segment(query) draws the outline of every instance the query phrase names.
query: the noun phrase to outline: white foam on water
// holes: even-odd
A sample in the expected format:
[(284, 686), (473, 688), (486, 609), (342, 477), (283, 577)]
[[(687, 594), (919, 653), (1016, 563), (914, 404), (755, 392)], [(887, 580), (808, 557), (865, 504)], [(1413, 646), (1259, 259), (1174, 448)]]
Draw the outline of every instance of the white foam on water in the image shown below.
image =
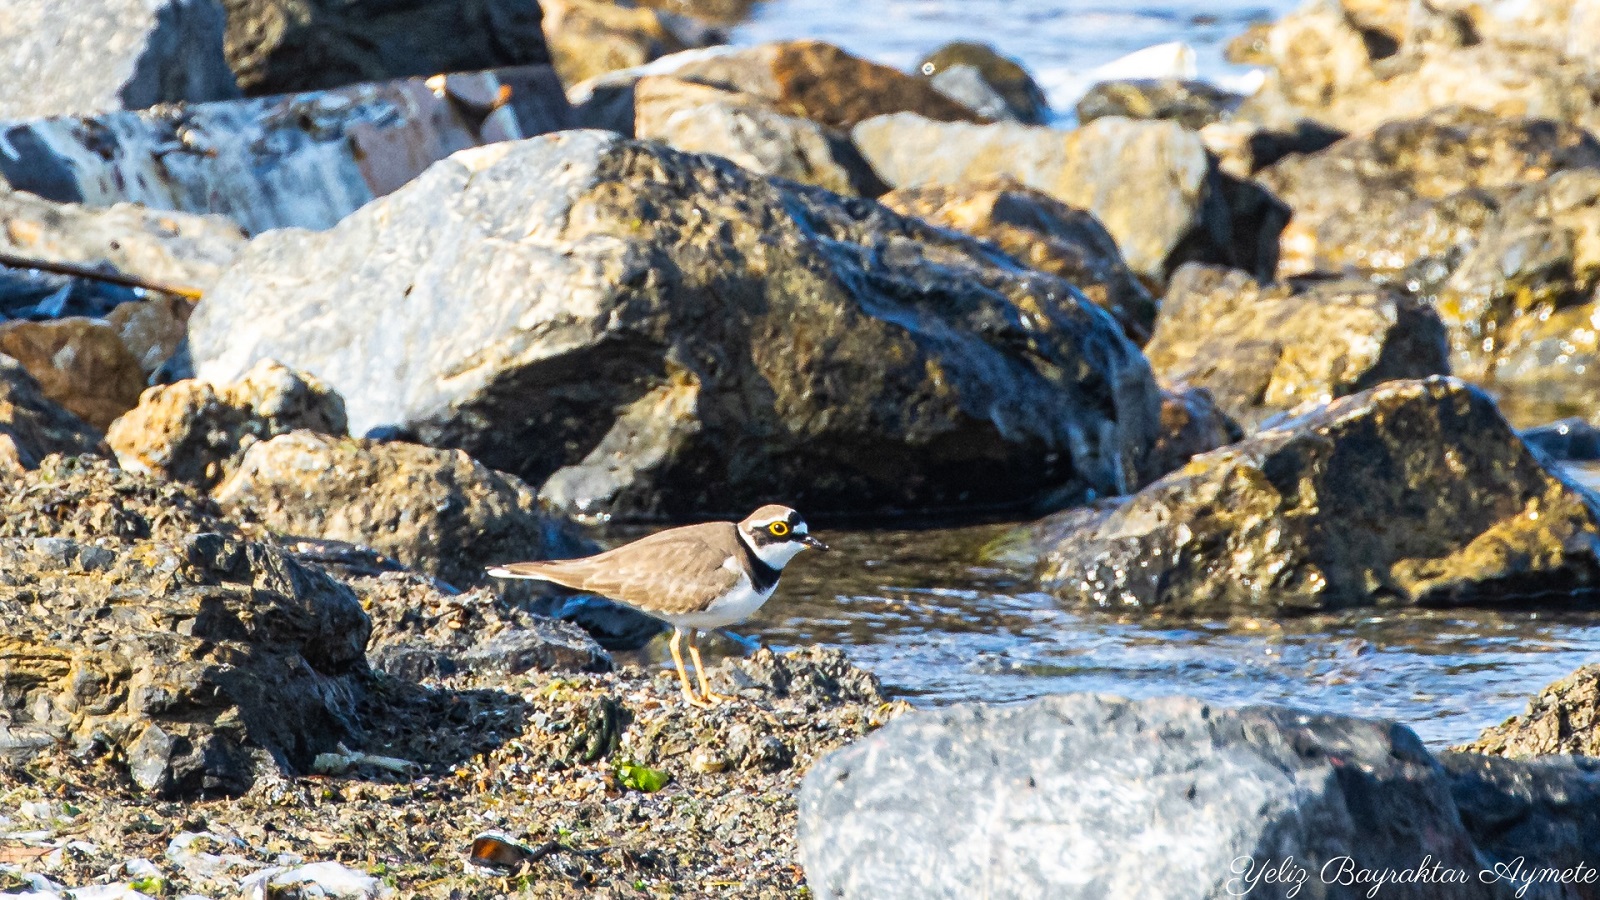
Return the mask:
[(734, 44), (746, 46), (769, 41), (814, 38), (839, 45), (851, 53), (908, 71), (926, 54), (951, 40), (984, 42), (1025, 65), (1046, 92), (1060, 124), (1070, 123), (1075, 103), (1091, 85), (1106, 78), (1199, 77), (1231, 90), (1258, 86), (1261, 73), (1227, 63), (1222, 55), (1227, 42), (1255, 22), (1277, 19), (1300, 5), (1300, 0), (1189, 0), (1133, 6), (1106, 0), (766, 0), (730, 35)]

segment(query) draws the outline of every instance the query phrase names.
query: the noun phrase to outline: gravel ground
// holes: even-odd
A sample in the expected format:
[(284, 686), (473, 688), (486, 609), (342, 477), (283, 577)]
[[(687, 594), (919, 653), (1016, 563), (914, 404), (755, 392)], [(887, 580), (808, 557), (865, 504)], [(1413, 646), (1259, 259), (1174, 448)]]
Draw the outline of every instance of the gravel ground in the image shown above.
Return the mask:
[[(156, 896), (359, 897), (799, 897), (808, 895), (795, 856), (795, 787), (815, 758), (872, 730), (908, 707), (883, 699), (874, 676), (850, 666), (841, 653), (814, 648), (780, 656), (766, 650), (717, 667), (713, 685), (741, 699), (705, 712), (683, 703), (673, 674), (628, 668), (605, 674), (456, 675), (422, 687), (380, 675), (369, 700), (367, 756), (328, 760), (329, 775), (263, 779), (245, 796), (172, 803), (139, 796), (110, 758), (77, 759), (65, 750), (37, 758), (24, 769), (0, 770), (0, 891), (105, 886), (74, 895), (81, 898)], [(501, 846), (499, 868), (467, 862), (476, 836), (495, 831), (524, 850)], [(434, 760), (432, 766), (407, 766), (411, 759)]]

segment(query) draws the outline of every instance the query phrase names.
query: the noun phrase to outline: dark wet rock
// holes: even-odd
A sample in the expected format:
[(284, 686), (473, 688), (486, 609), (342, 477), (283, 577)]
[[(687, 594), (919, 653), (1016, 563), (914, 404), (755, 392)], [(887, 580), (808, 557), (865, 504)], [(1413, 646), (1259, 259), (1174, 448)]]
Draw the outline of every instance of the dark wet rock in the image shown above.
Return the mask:
[(1588, 494), (1547, 469), (1508, 426), (1487, 394), (1451, 378), (1389, 383), (1279, 423), (1252, 438), (1196, 458), (1116, 507), (1051, 517), (1031, 527), (1043, 585), (1066, 602), (1129, 612), (1158, 610), (1178, 614), (1292, 613), (1370, 605), (1502, 605), (1533, 601), (1554, 603), (1600, 596), (1600, 540)]
[(305, 773), (315, 755), (361, 736), (355, 710), (367, 670), (364, 652), (370, 625), (351, 589), (272, 546), (249, 541), (220, 519), (211, 505), (180, 487), (118, 470), (101, 461), (50, 458), (36, 471), (17, 475), (0, 495), (0, 633), (0, 708), (6, 712), (1, 744), (18, 764), (56, 741), (124, 757), (130, 778), (144, 790), (161, 796), (242, 792), (263, 769)]
[(718, 155), (754, 172), (818, 186), (840, 194), (878, 196), (886, 189), (845, 135), (804, 117), (786, 115), (771, 104), (754, 96), (668, 76), (651, 76), (640, 79), (634, 87), (635, 122), (632, 133), (642, 139), (658, 139), (682, 151)]
[(1237, 42), (1235, 57), (1274, 69), (1263, 89), (1248, 101), (1240, 114), (1261, 119), (1309, 116), (1348, 133), (1365, 133), (1388, 121), (1412, 118), (1446, 107), (1464, 106), (1498, 114), (1540, 116), (1592, 128), (1600, 118), (1596, 76), (1591, 61), (1600, 44), (1590, 7), (1583, 3), (1494, 4), (1343, 2), (1324, 0), (1301, 9)]
[(1203, 127), (1198, 131), (1208, 151), (1217, 158), (1219, 169), (1224, 173), (1238, 179), (1249, 179), (1263, 169), (1293, 154), (1313, 154), (1325, 149), (1346, 137), (1345, 133), (1305, 120), (1279, 127), (1268, 127), (1259, 123), (1235, 120), (1216, 122)]
[(117, 418), (137, 405), (147, 378), (138, 360), (129, 350), (114, 327), (102, 321), (81, 317), (46, 321), (13, 321), (0, 323), (0, 352), (17, 360), (37, 379), (45, 395), (97, 429), (105, 429)]
[(1484, 730), (1475, 740), (1456, 749), (1463, 751), (1516, 758), (1534, 757), (1549, 754), (1576, 754), (1600, 758), (1600, 663), (1585, 666), (1544, 688), (1529, 700), (1526, 712)]
[[(1600, 761), (1582, 757), (1546, 757), (1511, 760), (1471, 753), (1439, 753), (1439, 761), (1450, 776), (1452, 794), (1463, 824), (1472, 833), (1485, 870), (1522, 873), (1525, 877), (1532, 874), (1531, 866), (1543, 866), (1546, 872), (1594, 870), (1595, 848), (1600, 847)], [(1549, 897), (1594, 897), (1596, 883), (1570, 879), (1566, 885), (1552, 884), (1547, 874), (1542, 882), (1530, 878), (1524, 898), (1543, 888)]]
[(1193, 457), (1243, 439), (1245, 433), (1239, 424), (1219, 407), (1210, 391), (1205, 388), (1179, 384), (1164, 389), (1161, 413), (1161, 434), (1152, 451), (1152, 462), (1146, 467), (1152, 472), (1164, 474), (1182, 467)]
[[(0, 252), (26, 259), (73, 264), (155, 283), (203, 291), (209, 288), (245, 241), (238, 228), (225, 219), (118, 204), (105, 208), (50, 201), (30, 193), (6, 188), (0, 177)], [(40, 288), (26, 297), (0, 283), (0, 313), (11, 318), (57, 318), (67, 316), (104, 316), (137, 296), (129, 288), (83, 279), (44, 275), (36, 280)], [(0, 278), (15, 279), (27, 270), (0, 267)]]
[(1263, 284), (1238, 271), (1189, 264), (1174, 274), (1145, 353), (1161, 378), (1208, 389), (1220, 408), (1250, 431), (1273, 416), (1309, 402), (1317, 403), (1352, 394), (1388, 381), (1449, 373), (1449, 351), (1444, 327), (1431, 304), (1407, 294), (1355, 279)]
[(223, 509), (255, 519), (279, 534), (337, 540), (367, 545), (425, 573), (462, 587), (483, 582), (483, 568), (496, 563), (583, 555), (590, 547), (566, 520), (544, 509), (532, 490), (518, 478), (491, 470), (458, 450), (445, 450), (400, 442), (381, 443), (298, 430), (255, 443), (245, 451), (231, 475), (212, 492)]
[[(957, 41), (940, 47), (917, 63), (916, 71), (928, 79), (937, 89), (993, 120), (1009, 119), (1026, 124), (1044, 124), (1050, 116), (1048, 101), (1043, 90), (1021, 64), (996, 52), (993, 48), (980, 43)], [(994, 109), (986, 102), (989, 96), (999, 98), (1002, 109)], [(986, 87), (990, 93), (986, 96), (978, 91)]]
[(1156, 314), (1156, 301), (1123, 260), (1115, 241), (1092, 213), (1066, 205), (1043, 192), (1010, 180), (929, 186), (892, 191), (879, 199), (890, 209), (991, 242), (1024, 265), (1060, 277), (1077, 287), (1093, 302), (1110, 312), (1132, 339), (1141, 344), (1147, 339)]
[(543, 27), (553, 64), (563, 83), (573, 85), (604, 74), (645, 64), (666, 55), (697, 47), (721, 43), (720, 35), (710, 30), (685, 28), (683, 17), (672, 12), (608, 0), (543, 0)]
[(853, 129), (852, 139), (880, 177), (895, 189), (1009, 178), (1094, 214), (1115, 238), (1129, 266), (1145, 278), (1161, 283), (1182, 261), (1213, 261), (1267, 276), (1276, 268), (1278, 235), (1287, 219), (1288, 211), (1258, 187), (1221, 174), (1197, 134), (1171, 122), (1105, 118), (1070, 132), (1005, 123), (984, 125), (933, 122), (910, 113), (872, 118)]
[(50, 0), (10, 0), (0, 26), (0, 57), (6, 64), (0, 83), (0, 121), (142, 109), (163, 103), (210, 101), (238, 96), (238, 87), (223, 55), (224, 12), (216, 0), (80, 0), (69, 8)]
[[(538, 66), (360, 85), (326, 92), (224, 102), (160, 107), (153, 110), (0, 124), (0, 184), (56, 201), (107, 206), (125, 200), (155, 209), (219, 214), (250, 233), (281, 227), (327, 228), (366, 202), (406, 184), (431, 163), (461, 149), (568, 127), (570, 110), (553, 71)], [(129, 214), (128, 227), (154, 230)], [(114, 229), (114, 221), (94, 232), (97, 237)], [(150, 213), (147, 217), (158, 225), (162, 213)]]
[(1555, 460), (1590, 461), (1600, 459), (1600, 428), (1582, 419), (1569, 418), (1539, 426), (1522, 430), (1520, 434), (1525, 443)]
[(1496, 189), (1510, 188), (1567, 170), (1600, 168), (1600, 142), (1582, 129), (1547, 119), (1505, 118), (1479, 111), (1455, 109), (1436, 112), (1424, 118), (1390, 122), (1370, 134), (1350, 137), (1316, 154), (1290, 156), (1260, 173), (1260, 180), (1295, 211), (1282, 239), (1281, 271), (1286, 274), (1351, 268), (1399, 279), (1420, 261), (1457, 253), (1495, 207)]
[(1079, 122), (1083, 124), (1105, 117), (1118, 116), (1133, 119), (1171, 120), (1194, 130), (1225, 119), (1239, 104), (1241, 97), (1207, 82), (1175, 79), (1133, 79), (1101, 82), (1091, 87), (1078, 102), (1076, 109)]
[[(1294, 884), (1246, 883), (1235, 863), (1253, 859), (1255, 877), (1284, 863), (1305, 870), (1305, 888), (1319, 885), (1322, 868), (1348, 856), (1358, 869), (1400, 871), (1435, 864), (1460, 879), (1417, 897), (1500, 898), (1510, 893), (1480, 880), (1476, 836), (1459, 817), (1450, 773), (1405, 726), (1276, 707), (1219, 708), (1186, 696), (1134, 701), (1104, 695), (1072, 694), (1007, 706), (967, 705), (908, 713), (811, 767), (800, 790), (799, 846), (809, 886), (815, 897), (966, 897), (976, 884), (994, 896), (1067, 898), (1229, 896), (1254, 886), (1262, 896), (1285, 898)], [(1527, 862), (1553, 862), (1580, 848), (1569, 842)]]
[(191, 319), (190, 342), (200, 376), (225, 382), (260, 358), (277, 358), (323, 377), (344, 395), (354, 431), (394, 424), (429, 445), (462, 448), (486, 465), (524, 477), (561, 508), (630, 516), (742, 515), (774, 495), (811, 513), (1019, 504), (1042, 488), (1113, 494), (1138, 482), (1138, 466), (1155, 436), (1159, 398), (1144, 360), (1111, 321), (1062, 280), (1018, 266), (983, 244), (868, 203), (752, 176), (724, 162), (596, 132), (571, 133), (464, 153), (326, 233), (278, 232), (257, 238)]
[(157, 295), (143, 301), (119, 304), (107, 314), (106, 319), (133, 356), (147, 378), (162, 370), (183, 345), (187, 335), (187, 324), (194, 307), (193, 300)]
[(343, 400), (329, 386), (313, 376), (293, 371), (271, 360), (261, 360), (237, 381), (219, 386), (192, 379), (150, 389), (141, 396), (139, 405), (112, 424), (106, 438), (124, 468), (187, 483), (207, 492), (220, 483), (239, 465), (239, 457), (256, 442), (301, 429), (342, 436), (347, 430)]
[(255, 96), (321, 90), (353, 84), (448, 73), (549, 64), (550, 58), (541, 29), (541, 9), (537, 0), (406, 0), (402, 2), (340, 2), (336, 0), (222, 0), (228, 15), (225, 47), (228, 61), (246, 93)]
[(72, 456), (88, 453), (103, 453), (105, 448), (101, 433), (46, 396), (38, 381), (16, 360), (0, 354), (0, 470), (35, 469), (46, 456), (57, 453)]

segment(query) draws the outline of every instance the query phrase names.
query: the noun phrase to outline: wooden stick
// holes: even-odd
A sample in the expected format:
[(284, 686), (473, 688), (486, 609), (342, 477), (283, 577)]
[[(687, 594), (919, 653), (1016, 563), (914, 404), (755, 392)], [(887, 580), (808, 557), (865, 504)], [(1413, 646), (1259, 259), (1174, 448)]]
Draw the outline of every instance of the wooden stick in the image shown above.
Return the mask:
[(194, 301), (201, 299), (202, 292), (195, 288), (152, 281), (120, 273), (106, 272), (76, 264), (28, 258), (0, 251), (0, 266), (30, 269), (109, 283), (132, 288), (139, 288), (163, 293)]

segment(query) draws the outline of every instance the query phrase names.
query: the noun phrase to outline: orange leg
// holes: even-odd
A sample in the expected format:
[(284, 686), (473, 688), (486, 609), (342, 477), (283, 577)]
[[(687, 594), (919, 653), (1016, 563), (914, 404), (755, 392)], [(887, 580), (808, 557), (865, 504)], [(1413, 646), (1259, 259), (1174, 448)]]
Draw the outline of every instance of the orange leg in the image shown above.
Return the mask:
[(697, 646), (698, 630), (690, 633), (689, 646), (689, 652), (694, 665), (702, 696), (707, 700), (713, 703), (730, 702), (737, 698), (712, 692)]
[[(680, 628), (675, 628), (669, 646), (680, 680), (682, 691), (687, 702), (696, 707), (705, 708), (711, 705), (708, 701), (696, 696), (686, 670), (681, 653), (680, 644), (685, 632)], [(695, 651), (691, 642), (691, 652)]]

